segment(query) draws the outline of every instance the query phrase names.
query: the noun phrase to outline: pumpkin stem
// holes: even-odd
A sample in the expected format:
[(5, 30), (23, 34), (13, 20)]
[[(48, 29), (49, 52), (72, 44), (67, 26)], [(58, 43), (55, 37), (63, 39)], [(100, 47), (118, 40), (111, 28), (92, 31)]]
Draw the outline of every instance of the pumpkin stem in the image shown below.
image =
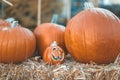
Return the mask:
[(4, 21), (12, 23), (12, 22), (16, 20), (13, 18), (8, 18)]
[(11, 25), (12, 28), (14, 28), (18, 26), (18, 21), (13, 21)]
[(89, 2), (85, 2), (84, 5), (85, 10), (86, 9), (90, 9), (95, 7), (94, 6), (93, 3)]
[(58, 19), (58, 14), (53, 14), (53, 16), (51, 22), (52, 23), (57, 23)]
[(58, 45), (56, 41), (53, 41), (50, 46), (57, 46)]

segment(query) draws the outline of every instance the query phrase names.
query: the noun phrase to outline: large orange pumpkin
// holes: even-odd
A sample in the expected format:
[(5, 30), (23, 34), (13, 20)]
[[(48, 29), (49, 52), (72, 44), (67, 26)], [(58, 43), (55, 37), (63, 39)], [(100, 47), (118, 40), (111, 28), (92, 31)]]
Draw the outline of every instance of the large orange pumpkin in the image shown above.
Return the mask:
[[(23, 61), (33, 55), (33, 54), (35, 50), (36, 44), (36, 40), (34, 34), (29, 30), (25, 28), (21, 27), (17, 25), (12, 26), (8, 26), (8, 27), (3, 25), (3, 27), (1, 24), (0, 33), (0, 62), (9, 63), (17, 63)], [(15, 24), (17, 23), (12, 22)]]
[(34, 31), (35, 37), (36, 35), (37, 43), (37, 48), (40, 56), (41, 55), (42, 57), (43, 53), (48, 46), (54, 41), (56, 41), (58, 43), (58, 47), (59, 45), (62, 49), (66, 50), (65, 49), (64, 37), (65, 27), (54, 23), (44, 23), (42, 24), (37, 27), (36, 28)]
[(65, 33), (65, 41), (67, 49), (72, 56), (77, 60), (80, 62), (90, 63), (88, 62), (92, 61), (95, 62), (99, 64), (105, 63), (109, 63), (114, 61), (119, 53), (120, 53), (120, 20), (111, 12), (107, 10), (100, 8), (92, 8), (83, 11), (79, 13), (70, 20), (66, 28)]
[(43, 61), (48, 64), (54, 64), (52, 65), (59, 64), (63, 63), (66, 57), (64, 50), (60, 47), (58, 46), (56, 41), (54, 42), (52, 42), (50, 46), (45, 49), (43, 56)]

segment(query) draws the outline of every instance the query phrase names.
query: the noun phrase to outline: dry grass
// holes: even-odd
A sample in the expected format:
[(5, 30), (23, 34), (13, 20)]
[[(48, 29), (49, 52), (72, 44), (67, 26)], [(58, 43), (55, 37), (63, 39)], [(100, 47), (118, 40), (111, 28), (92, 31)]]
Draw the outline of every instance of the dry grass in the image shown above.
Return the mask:
[(58, 65), (47, 65), (41, 60), (39, 56), (35, 57), (34, 57), (25, 61), (20, 64), (6, 64), (0, 63), (0, 80), (120, 80), (120, 62), (119, 57), (117, 58), (115, 62), (107, 65), (97, 65), (93, 63), (89, 64), (84, 64), (76, 62), (74, 59), (69, 56), (67, 56), (67, 58), (64, 64)]

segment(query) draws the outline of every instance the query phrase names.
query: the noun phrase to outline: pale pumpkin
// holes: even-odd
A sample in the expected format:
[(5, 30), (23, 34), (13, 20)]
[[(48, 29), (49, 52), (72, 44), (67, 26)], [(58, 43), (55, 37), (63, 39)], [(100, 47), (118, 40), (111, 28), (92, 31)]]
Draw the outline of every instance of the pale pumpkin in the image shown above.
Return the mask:
[(120, 52), (120, 21), (117, 16), (116, 16), (111, 12), (105, 9), (99, 8), (92, 8), (82, 11), (72, 18), (69, 22), (66, 28), (65, 33), (65, 41), (66, 47), (68, 51), (72, 56), (73, 57), (80, 62), (89, 63), (92, 61), (98, 63), (98, 64), (109, 63), (114, 62), (114, 61)]

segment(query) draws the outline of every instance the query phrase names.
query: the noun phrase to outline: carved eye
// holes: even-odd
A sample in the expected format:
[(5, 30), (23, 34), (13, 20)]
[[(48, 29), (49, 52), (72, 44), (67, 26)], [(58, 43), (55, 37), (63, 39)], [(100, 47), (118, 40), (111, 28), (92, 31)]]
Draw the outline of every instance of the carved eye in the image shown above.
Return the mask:
[(60, 50), (60, 48), (56, 48), (59, 50)]
[(53, 51), (57, 49), (54, 47), (53, 47), (52, 51), (53, 49)]

